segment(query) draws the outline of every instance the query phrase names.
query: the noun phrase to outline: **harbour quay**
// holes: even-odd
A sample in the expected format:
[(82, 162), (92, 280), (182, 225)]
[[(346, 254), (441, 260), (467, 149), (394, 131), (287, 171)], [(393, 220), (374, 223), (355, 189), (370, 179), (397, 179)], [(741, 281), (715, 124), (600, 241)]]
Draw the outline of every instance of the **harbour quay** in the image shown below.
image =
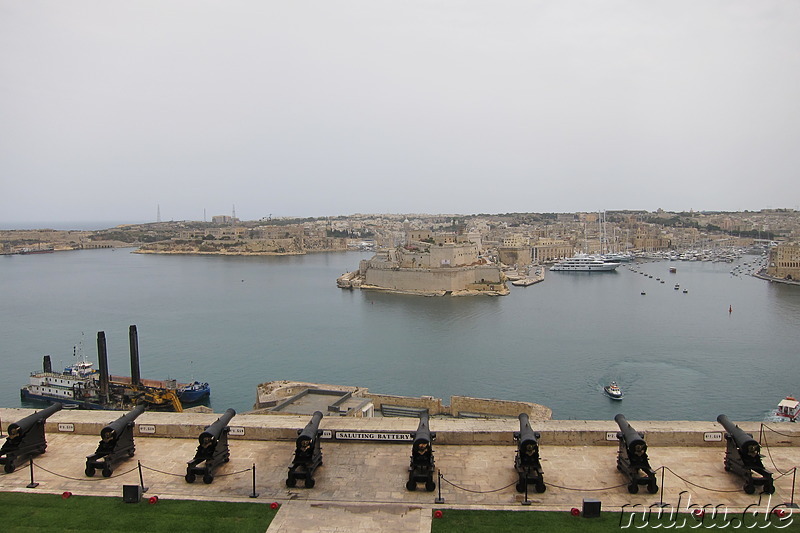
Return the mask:
[[(145, 497), (275, 503), (282, 506), (268, 531), (430, 531), (432, 511), (452, 509), (533, 510), (567, 511), (581, 507), (586, 499), (600, 501), (604, 513), (663, 502), (685, 512), (684, 505), (722, 506), (734, 512), (791, 502), (796, 492), (794, 470), (800, 461), (800, 429), (794, 424), (743, 422), (736, 424), (760, 442), (765, 467), (773, 473), (774, 494), (745, 493), (740, 477), (725, 469), (726, 430), (716, 421), (628, 421), (645, 438), (651, 467), (657, 471), (658, 493), (642, 490), (632, 495), (623, 474), (616, 468), (619, 426), (612, 420), (554, 420), (530, 421), (537, 434), (546, 491), (521, 493), (514, 488), (518, 478), (514, 467), (517, 445), (513, 434), (521, 429), (518, 419), (430, 418), (429, 427), (435, 435), (432, 444), (437, 472), (435, 490), (406, 490), (412, 434), (418, 427), (418, 419), (397, 417), (357, 418), (326, 414), (319, 424), (324, 465), (316, 470), (314, 488), (286, 487), (287, 467), (291, 463), (298, 434), (309, 422), (309, 415), (274, 415), (238, 414), (229, 421), (230, 460), (219, 467), (212, 483), (188, 483), (183, 475), (198, 446), (198, 436), (221, 415), (214, 413), (144, 412), (134, 421), (135, 455), (122, 462), (109, 477), (84, 475), (85, 460), (97, 447), (101, 429), (119, 417), (120, 411), (60, 410), (45, 421), (46, 453), (33, 457), (32, 462), (0, 476), (1, 491), (123, 497), (124, 486), (145, 485)], [(36, 412), (31, 409), (0, 408), (0, 432), (5, 440), (9, 425)]]

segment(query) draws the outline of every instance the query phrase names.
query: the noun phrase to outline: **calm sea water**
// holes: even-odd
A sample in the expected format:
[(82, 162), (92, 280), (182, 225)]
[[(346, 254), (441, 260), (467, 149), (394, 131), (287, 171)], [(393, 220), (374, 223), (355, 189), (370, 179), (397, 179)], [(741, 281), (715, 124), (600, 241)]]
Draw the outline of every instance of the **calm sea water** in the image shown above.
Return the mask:
[[(371, 254), (335, 253), (285, 257), (143, 256), (121, 249), (0, 257), (0, 358), (0, 406), (20, 407), (19, 390), (31, 372), (40, 368), (43, 354), (51, 354), (55, 367), (72, 363), (73, 346), (81, 343), (90, 360), (97, 362), (96, 332), (106, 331), (111, 373), (129, 375), (128, 326), (138, 325), (142, 376), (152, 378), (200, 379), (212, 383), (211, 407), (219, 413), (230, 406), (241, 412), (252, 408), (257, 383), (282, 379), (364, 386), (375, 392), (412, 396), (432, 395), (448, 401), (451, 395), (530, 401), (550, 406), (556, 419), (610, 419), (620, 411), (630, 419), (714, 420), (722, 412), (737, 420), (760, 420), (787, 394), (799, 394), (797, 328), (800, 323), (800, 289), (728, 273), (734, 265), (721, 263), (651, 262), (636, 267), (655, 275), (652, 279), (621, 267), (616, 273), (548, 273), (544, 283), (513, 290), (508, 297), (432, 298), (340, 290), (334, 279)], [(627, 393), (623, 402), (613, 402), (602, 394), (602, 385), (616, 379)], [(689, 294), (672, 289), (678, 282)], [(679, 268), (676, 274), (667, 273), (670, 265)]]

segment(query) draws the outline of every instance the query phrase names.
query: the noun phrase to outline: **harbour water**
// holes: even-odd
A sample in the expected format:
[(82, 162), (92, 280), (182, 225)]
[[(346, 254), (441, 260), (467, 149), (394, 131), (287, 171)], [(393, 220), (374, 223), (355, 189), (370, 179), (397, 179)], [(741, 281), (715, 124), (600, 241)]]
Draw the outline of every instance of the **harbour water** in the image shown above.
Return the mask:
[[(371, 254), (353, 252), (277, 257), (238, 257), (142, 255), (121, 249), (0, 257), (0, 358), (0, 407), (20, 407), (19, 390), (31, 372), (41, 368), (42, 355), (50, 354), (55, 368), (73, 362), (73, 346), (83, 344), (83, 352), (96, 363), (96, 332), (106, 331), (111, 373), (129, 375), (128, 325), (138, 325), (142, 377), (208, 380), (212, 386), (211, 407), (218, 413), (230, 407), (243, 412), (252, 408), (257, 383), (283, 379), (362, 386), (383, 394), (430, 395), (448, 400), (451, 395), (531, 401), (552, 407), (554, 419), (610, 419), (621, 411), (630, 420), (714, 420), (721, 412), (736, 420), (762, 420), (786, 394), (799, 394), (797, 328), (800, 323), (800, 287), (780, 285), (729, 272), (736, 264), (701, 262), (648, 262), (635, 267), (653, 275), (653, 279), (622, 267), (611, 273), (548, 272), (544, 282), (528, 287), (513, 287), (509, 297), (430, 298), (337, 289), (334, 279)], [(618, 403), (603, 395), (602, 386), (615, 379), (625, 390), (625, 399)]]

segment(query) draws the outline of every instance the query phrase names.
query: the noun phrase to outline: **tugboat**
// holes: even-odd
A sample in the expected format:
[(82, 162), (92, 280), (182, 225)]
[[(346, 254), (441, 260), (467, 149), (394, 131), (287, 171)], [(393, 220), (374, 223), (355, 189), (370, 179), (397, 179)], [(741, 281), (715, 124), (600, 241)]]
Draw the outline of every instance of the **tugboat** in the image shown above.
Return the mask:
[(604, 387), (604, 391), (611, 399), (618, 400), (622, 400), (624, 396), (622, 390), (614, 380), (610, 384)]

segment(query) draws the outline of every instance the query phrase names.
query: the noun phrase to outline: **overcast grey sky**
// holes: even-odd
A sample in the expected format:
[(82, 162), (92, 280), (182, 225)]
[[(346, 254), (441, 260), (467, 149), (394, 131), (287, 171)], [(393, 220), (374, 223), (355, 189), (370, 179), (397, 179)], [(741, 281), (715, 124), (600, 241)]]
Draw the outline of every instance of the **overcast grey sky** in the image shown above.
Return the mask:
[(345, 215), (355, 213), (490, 213), (522, 211), (593, 211), (605, 209), (736, 210), (799, 206), (800, 195), (800, 2), (793, 0), (549, 0), (545, 1), (337, 0), (0, 0), (0, 221), (85, 220), (154, 222), (159, 204), (162, 220), (199, 220), (236, 209), (237, 217)]

